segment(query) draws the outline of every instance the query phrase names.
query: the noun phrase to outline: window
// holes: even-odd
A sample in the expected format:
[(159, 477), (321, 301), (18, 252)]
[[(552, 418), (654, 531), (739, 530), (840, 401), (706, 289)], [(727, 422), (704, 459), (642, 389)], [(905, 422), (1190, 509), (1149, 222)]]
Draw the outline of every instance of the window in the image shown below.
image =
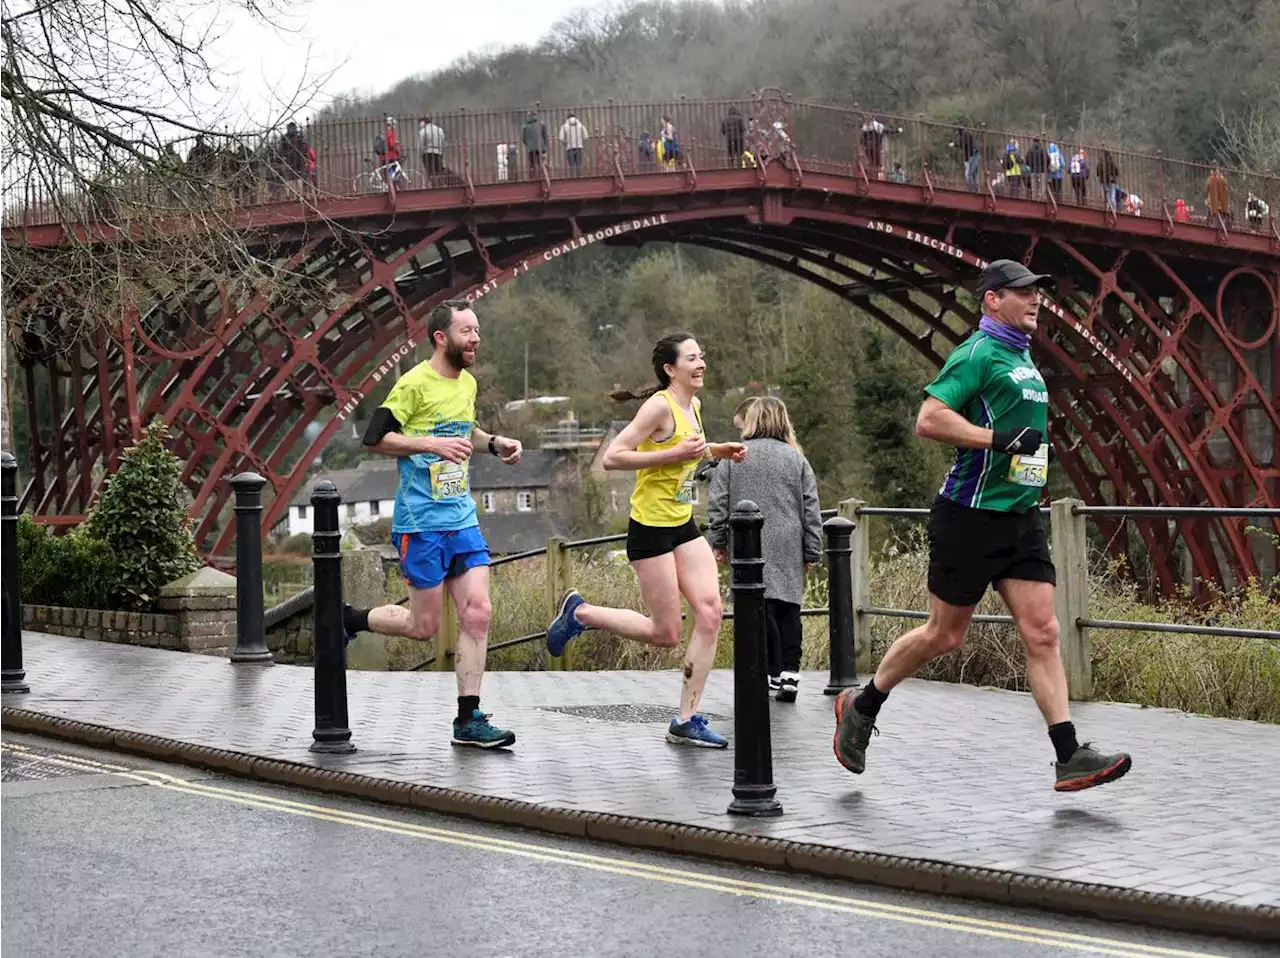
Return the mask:
[(494, 493), (490, 492), (486, 492), (482, 494), (482, 507), (485, 513), (493, 513), (496, 509), (496, 497)]
[(352, 519), (356, 517), (356, 503), (347, 503), (346, 505), (348, 518)]
[(517, 510), (521, 512), (534, 511), (534, 493), (527, 491), (521, 491), (517, 493), (516, 502)]
[(305, 520), (308, 516), (308, 505), (297, 506), (297, 517), (301, 520)]

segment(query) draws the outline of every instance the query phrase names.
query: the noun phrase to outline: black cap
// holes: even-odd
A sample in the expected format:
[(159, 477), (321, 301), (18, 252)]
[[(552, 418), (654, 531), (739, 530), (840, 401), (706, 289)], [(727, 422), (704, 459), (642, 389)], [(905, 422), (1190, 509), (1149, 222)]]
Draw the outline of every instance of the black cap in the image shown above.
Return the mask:
[(1030, 286), (1036, 286), (1042, 288), (1052, 288), (1056, 283), (1049, 274), (1036, 274), (1020, 263), (1007, 259), (991, 261), (981, 274), (975, 291), (981, 299), (987, 291), (1011, 288), (1024, 288)]

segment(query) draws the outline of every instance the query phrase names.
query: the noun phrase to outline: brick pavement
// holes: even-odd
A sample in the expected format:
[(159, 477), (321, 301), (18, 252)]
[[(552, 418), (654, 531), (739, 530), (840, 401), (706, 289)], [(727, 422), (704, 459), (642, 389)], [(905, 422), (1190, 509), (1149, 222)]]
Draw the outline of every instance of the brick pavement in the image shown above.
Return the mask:
[[(1074, 717), (1083, 737), (1134, 753), (1135, 767), (1121, 782), (1079, 794), (1052, 792), (1051, 749), (1032, 699), (1024, 694), (911, 680), (895, 691), (882, 716), (883, 733), (872, 741), (866, 774), (854, 778), (837, 765), (831, 753), (831, 700), (819, 693), (826, 676), (806, 673), (796, 705), (773, 705), (774, 772), (785, 816), (762, 822), (727, 816), (734, 754), (667, 746), (662, 736), (680, 687), (677, 672), (491, 673), (486, 680), (483, 707), (520, 736), (509, 754), (452, 749), (447, 733), (456, 695), (451, 674), (350, 672), (348, 686), (355, 755), (322, 757), (311, 754), (312, 688), (310, 668), (232, 666), (223, 659), (25, 632), (25, 655), (30, 695), (4, 695), (4, 705), (201, 745), (559, 807), (614, 813), (845, 848), (1240, 904), (1280, 906), (1280, 830), (1276, 826), (1276, 796), (1280, 794), (1280, 727), (1108, 703), (1077, 704)], [(732, 675), (716, 671), (710, 679), (703, 710), (726, 717), (719, 727), (732, 732)]]

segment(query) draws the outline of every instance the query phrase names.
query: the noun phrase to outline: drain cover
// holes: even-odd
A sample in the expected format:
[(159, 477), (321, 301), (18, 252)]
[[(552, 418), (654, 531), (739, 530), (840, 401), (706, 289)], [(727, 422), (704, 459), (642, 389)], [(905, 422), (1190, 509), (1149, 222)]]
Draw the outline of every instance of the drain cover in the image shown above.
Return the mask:
[[(674, 707), (639, 704), (622, 704), (616, 705), (561, 706), (543, 706), (539, 710), (555, 712), (582, 718), (619, 723), (636, 724), (668, 724), (676, 714)], [(712, 721), (724, 721), (726, 716), (704, 711), (703, 716)]]
[(0, 761), (0, 782), (13, 782), (40, 781), (64, 777), (93, 774), (91, 770), (83, 770), (52, 761), (37, 753), (24, 751), (20, 752), (6, 748)]

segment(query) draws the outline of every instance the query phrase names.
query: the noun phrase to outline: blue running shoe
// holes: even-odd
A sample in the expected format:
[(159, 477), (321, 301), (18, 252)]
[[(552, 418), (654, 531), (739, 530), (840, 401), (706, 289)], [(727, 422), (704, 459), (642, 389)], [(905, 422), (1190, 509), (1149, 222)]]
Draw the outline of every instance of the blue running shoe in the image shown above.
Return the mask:
[(674, 744), (707, 748), (726, 748), (729, 740), (710, 729), (704, 716), (695, 713), (687, 722), (681, 723), (677, 717), (672, 719), (666, 734), (667, 742)]
[(452, 745), (488, 749), (512, 746), (516, 740), (515, 733), (495, 726), (488, 721), (490, 716), (476, 708), (470, 719), (465, 721), (455, 719), (453, 723)]
[(576, 610), (586, 602), (576, 590), (569, 589), (560, 601), (558, 613), (547, 629), (547, 647), (549, 654), (556, 658), (562, 656), (569, 641), (587, 630), (576, 618)]

